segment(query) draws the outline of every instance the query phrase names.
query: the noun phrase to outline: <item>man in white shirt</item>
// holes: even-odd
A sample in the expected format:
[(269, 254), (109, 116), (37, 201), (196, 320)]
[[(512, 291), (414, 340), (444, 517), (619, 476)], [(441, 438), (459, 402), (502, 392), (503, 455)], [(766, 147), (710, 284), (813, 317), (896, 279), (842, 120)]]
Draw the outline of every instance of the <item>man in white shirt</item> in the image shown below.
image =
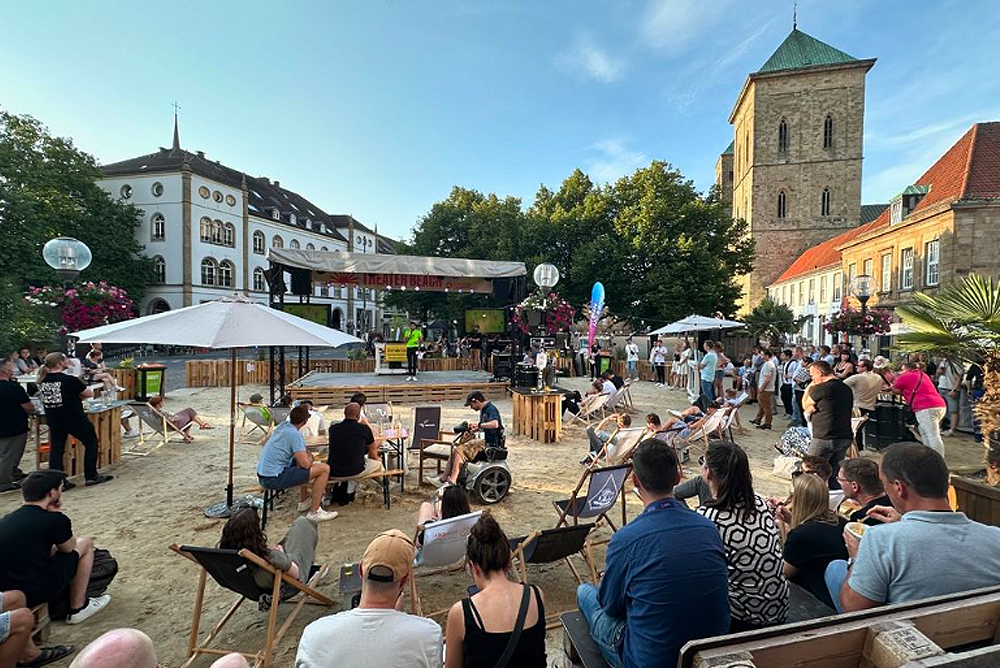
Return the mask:
[[(876, 400), (882, 391), (884, 381), (882, 377), (874, 373), (871, 360), (864, 358), (860, 358), (856, 365), (857, 372), (844, 380), (845, 384), (852, 389), (854, 400), (854, 407), (858, 409), (862, 416), (874, 413)], [(864, 425), (861, 425), (856, 432), (855, 440), (859, 449), (864, 449), (864, 441), (863, 437)]]
[(309, 418), (305, 425), (300, 429), (300, 433), (308, 445), (310, 440), (327, 433), (327, 426), (325, 418), (322, 413), (314, 409), (313, 402), (307, 398), (299, 401), (299, 405), (306, 405), (309, 411)]
[(355, 668), (440, 668), (442, 664), (442, 631), (440, 626), (430, 619), (401, 613), (404, 592), (412, 575), (414, 548), (409, 538), (399, 530), (393, 529), (378, 535), (367, 547), (360, 565), (362, 584), (361, 600), (357, 608), (321, 618), (308, 625), (301, 636), (294, 668), (328, 668), (334, 666), (348, 666)]
[(759, 372), (757, 383), (758, 411), (756, 417), (750, 422), (760, 429), (772, 429), (774, 393), (778, 383), (778, 372), (773, 357), (773, 352), (765, 347), (763, 351), (763, 363)]
[(637, 378), (637, 365), (639, 358), (639, 349), (638, 345), (634, 343), (631, 336), (626, 339), (627, 340), (625, 348), (627, 367), (627, 376), (629, 379), (633, 379)]

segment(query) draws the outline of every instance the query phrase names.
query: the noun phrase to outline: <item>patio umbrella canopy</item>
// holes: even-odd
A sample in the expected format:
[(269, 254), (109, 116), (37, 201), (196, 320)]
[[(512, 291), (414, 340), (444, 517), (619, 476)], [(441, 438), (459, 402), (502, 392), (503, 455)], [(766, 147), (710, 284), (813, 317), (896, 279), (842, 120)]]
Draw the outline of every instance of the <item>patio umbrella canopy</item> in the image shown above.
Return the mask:
[(707, 331), (719, 329), (729, 329), (742, 327), (744, 323), (723, 319), (696, 315), (692, 315), (653, 331), (649, 335), (668, 335), (689, 332)]
[(229, 440), (229, 473), (227, 489), (227, 506), (232, 506), (235, 439), (236, 386), (236, 349), (263, 346), (300, 346), (335, 347), (349, 343), (363, 343), (358, 338), (238, 296), (219, 299), (197, 305), (120, 322), (70, 334), (82, 343), (132, 343), (186, 346), (216, 349), (231, 349), (231, 402)]

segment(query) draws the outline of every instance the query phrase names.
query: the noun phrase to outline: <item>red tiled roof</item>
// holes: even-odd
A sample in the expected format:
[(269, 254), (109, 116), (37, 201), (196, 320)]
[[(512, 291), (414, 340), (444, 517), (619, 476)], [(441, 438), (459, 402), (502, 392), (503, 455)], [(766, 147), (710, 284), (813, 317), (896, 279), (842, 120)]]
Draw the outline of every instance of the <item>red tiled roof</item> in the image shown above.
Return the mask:
[[(929, 190), (910, 214), (924, 210), (947, 200), (972, 199), (1000, 199), (1000, 122), (976, 123), (912, 185), (928, 186)], [(886, 209), (880, 216), (870, 223), (855, 228), (806, 251), (795, 260), (776, 282), (781, 282), (813, 271), (819, 268), (839, 263), (842, 255), (838, 249), (854, 240), (889, 226), (890, 209)]]

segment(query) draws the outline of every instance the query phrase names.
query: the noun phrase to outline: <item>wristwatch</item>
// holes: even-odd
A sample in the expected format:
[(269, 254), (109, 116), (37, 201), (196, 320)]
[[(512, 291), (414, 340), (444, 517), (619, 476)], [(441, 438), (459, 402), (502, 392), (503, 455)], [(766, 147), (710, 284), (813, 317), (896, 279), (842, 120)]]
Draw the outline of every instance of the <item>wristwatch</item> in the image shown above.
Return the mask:
[(849, 557), (847, 560), (847, 569), (850, 570), (853, 566), (856, 560), (855, 557)]

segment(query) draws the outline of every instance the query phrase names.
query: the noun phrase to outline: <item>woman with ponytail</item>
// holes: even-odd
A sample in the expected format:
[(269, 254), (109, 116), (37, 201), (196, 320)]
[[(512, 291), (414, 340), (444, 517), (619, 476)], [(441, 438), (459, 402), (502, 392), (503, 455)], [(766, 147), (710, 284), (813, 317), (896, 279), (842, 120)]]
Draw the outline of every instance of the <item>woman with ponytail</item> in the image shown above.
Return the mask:
[(448, 615), (446, 630), (447, 650), (445, 668), (545, 668), (547, 664), (545, 650), (545, 611), (543, 594), (537, 586), (512, 582), (507, 575), (511, 565), (511, 553), (509, 540), (493, 517), (484, 513), (472, 529), (467, 544), (467, 559), (478, 592), (452, 606)]
[(754, 493), (747, 454), (737, 444), (725, 442), (713, 442), (701, 460), (701, 476), (711, 489), (713, 498), (696, 510), (716, 524), (725, 547), (728, 568), (731, 633), (783, 623), (787, 615), (789, 599), (788, 584), (782, 572), (782, 552), (778, 530), (763, 498)]

